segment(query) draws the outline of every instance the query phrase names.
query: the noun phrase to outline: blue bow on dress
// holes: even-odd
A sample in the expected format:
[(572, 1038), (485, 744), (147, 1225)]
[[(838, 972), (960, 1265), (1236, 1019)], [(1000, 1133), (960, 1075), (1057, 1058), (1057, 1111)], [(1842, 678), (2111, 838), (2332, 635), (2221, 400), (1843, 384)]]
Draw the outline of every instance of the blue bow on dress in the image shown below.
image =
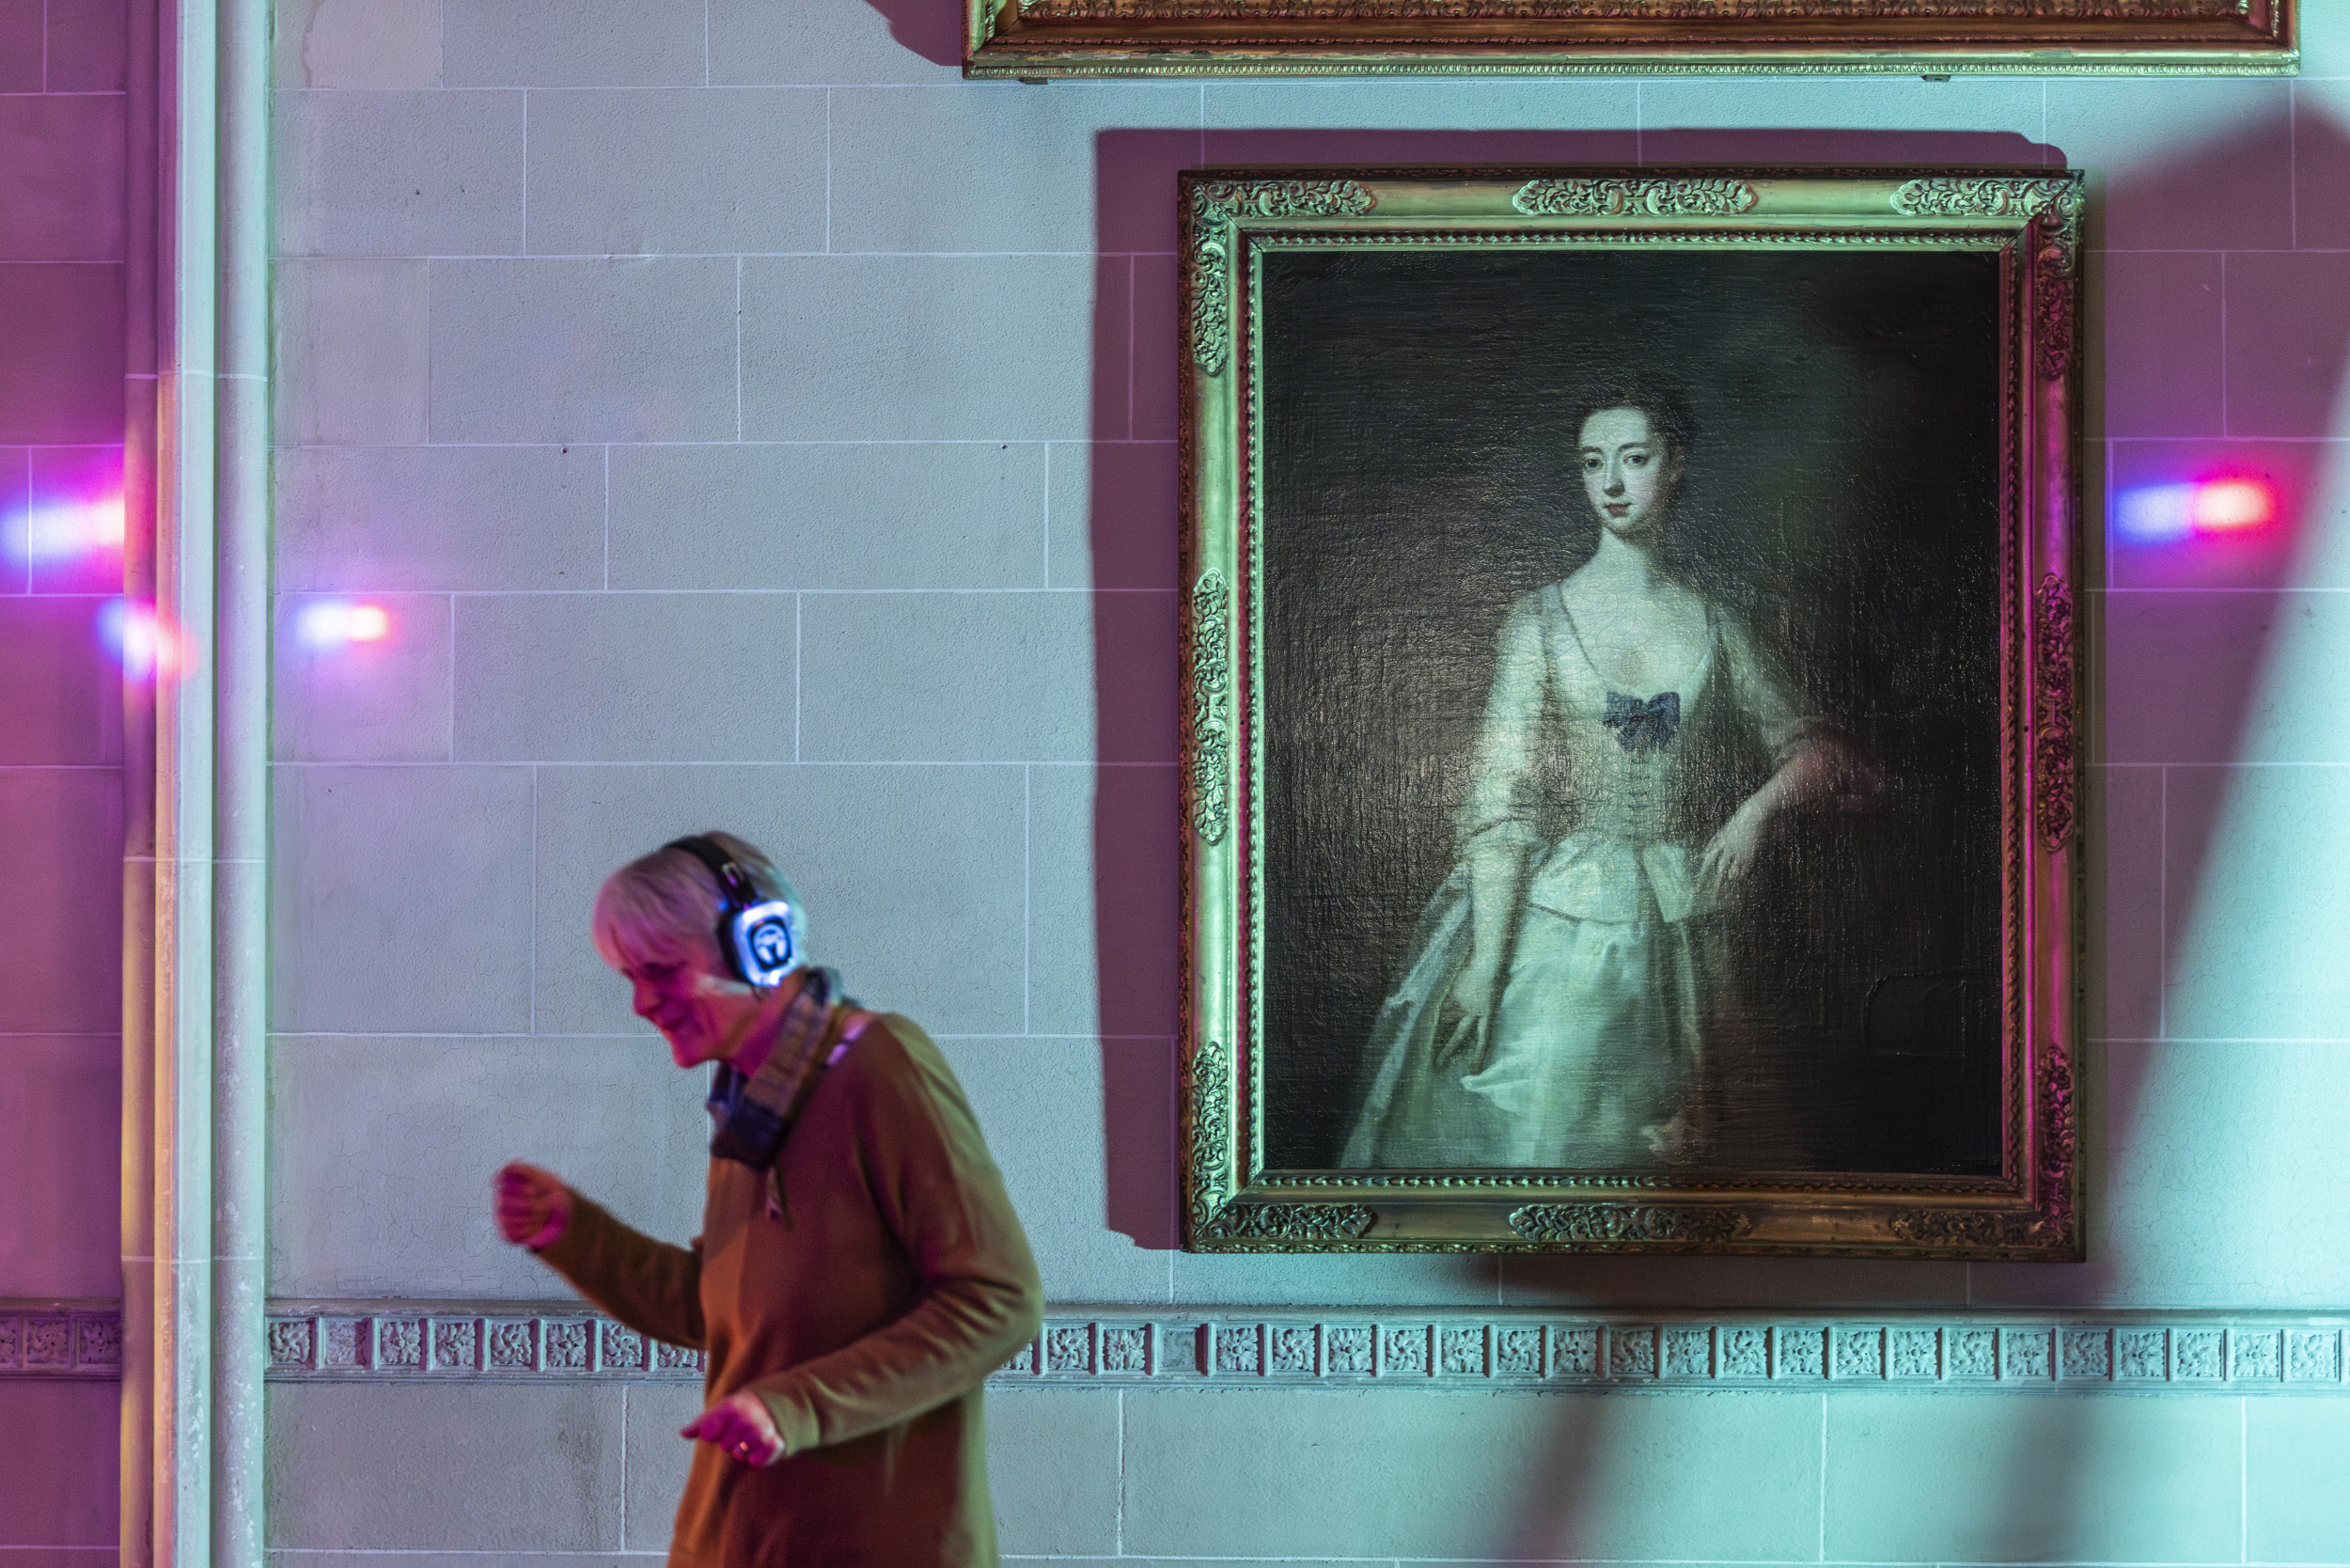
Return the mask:
[(1604, 725), (1613, 731), (1620, 745), (1637, 760), (1645, 760), (1650, 754), (1669, 745), (1680, 722), (1680, 694), (1669, 691), (1647, 700), (1613, 691), (1606, 693)]

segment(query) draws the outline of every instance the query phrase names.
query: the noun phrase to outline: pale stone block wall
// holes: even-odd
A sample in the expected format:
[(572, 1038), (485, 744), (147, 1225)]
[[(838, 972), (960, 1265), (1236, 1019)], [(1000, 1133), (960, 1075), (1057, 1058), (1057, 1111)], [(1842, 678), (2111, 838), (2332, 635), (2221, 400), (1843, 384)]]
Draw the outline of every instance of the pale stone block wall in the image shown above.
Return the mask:
[[(2350, 300), (2350, 7), (2308, 8), (2309, 73), (2296, 83), (2037, 79), (964, 85), (955, 76), (952, 5), (829, 0), (288, 0), (279, 34), (279, 587), (289, 619), (327, 596), (383, 604), (393, 635), (356, 658), (281, 651), (277, 705), (273, 1294), (528, 1301), (555, 1287), (490, 1236), (483, 1183), (503, 1157), (542, 1158), (651, 1230), (689, 1235), (698, 1201), (698, 1110), (584, 941), (587, 901), (605, 869), (673, 833), (725, 823), (778, 850), (812, 907), (817, 948), (867, 1000), (907, 1011), (941, 1037), (1008, 1170), (1056, 1302), (1123, 1306), (1766, 1307), (1813, 1315), (2014, 1306), (2320, 1310), (2350, 1301), (2350, 1254), (2334, 1216), (2343, 1153), (2344, 736), (2338, 681), (2261, 685), (2269, 650), (2342, 643), (2335, 397)], [(2119, 544), (2094, 552), (2087, 620), (2100, 651), (2091, 820), (2093, 1262), (2074, 1268), (1782, 1260), (1197, 1257), (1173, 1246), (1174, 170), (1207, 161), (2042, 159), (2092, 169), (2092, 499), (2193, 461), (2298, 463), (2301, 562), (2213, 590)], [(2350, 1400), (2202, 1394), (1034, 1388), (990, 1394), (996, 1498), (1010, 1554), (1078, 1560), (2350, 1561), (2338, 1471)], [(274, 1388), (272, 1540), (290, 1564), (399, 1550), (438, 1568), (483, 1568), (526, 1549), (578, 1562), (662, 1548), (693, 1391), (671, 1384), (370, 1386), (314, 1381)]]
[[(0, 1302), (104, 1301), (122, 1291), (117, 1230), (120, 1074), (121, 702), (118, 669), (102, 635), (106, 600), (121, 591), (120, 552), (98, 541), (80, 509), (119, 493), (124, 419), (124, 56), (120, 8), (102, 0), (0, 0)], [(116, 1542), (116, 1387), (102, 1380), (22, 1381), (0, 1369), (0, 1560), (15, 1568), (101, 1568)]]

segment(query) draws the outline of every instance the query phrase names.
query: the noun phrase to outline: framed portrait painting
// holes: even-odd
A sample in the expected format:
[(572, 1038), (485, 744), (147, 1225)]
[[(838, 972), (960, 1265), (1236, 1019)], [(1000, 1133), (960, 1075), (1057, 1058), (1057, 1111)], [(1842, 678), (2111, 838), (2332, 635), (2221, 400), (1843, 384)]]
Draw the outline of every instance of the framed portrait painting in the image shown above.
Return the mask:
[(1440, 74), (1898, 73), (2290, 74), (2298, 69), (2295, 0), (964, 0), (964, 74), (976, 78)]
[(2068, 1260), (2079, 1257), (2076, 558), (2079, 176), (2047, 169), (1211, 169), (1183, 178), (1184, 1162), (1186, 1244), (1195, 1249), (1696, 1250)]

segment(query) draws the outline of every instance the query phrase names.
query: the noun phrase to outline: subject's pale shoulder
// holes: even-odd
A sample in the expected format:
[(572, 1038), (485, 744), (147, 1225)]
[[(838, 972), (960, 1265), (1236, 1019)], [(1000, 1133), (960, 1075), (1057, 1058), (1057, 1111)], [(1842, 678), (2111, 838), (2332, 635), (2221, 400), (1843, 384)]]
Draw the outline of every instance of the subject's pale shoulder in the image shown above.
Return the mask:
[(1747, 618), (1710, 598), (1690, 590), (1694, 601), (1711, 619), (1723, 639), (1740, 651), (1750, 651), (1753, 646), (1753, 635), (1751, 625)]
[(1508, 623), (1514, 625), (1529, 623), (1559, 613), (1563, 602), (1562, 597), (1568, 579), (1522, 591), (1512, 600), (1508, 616)]

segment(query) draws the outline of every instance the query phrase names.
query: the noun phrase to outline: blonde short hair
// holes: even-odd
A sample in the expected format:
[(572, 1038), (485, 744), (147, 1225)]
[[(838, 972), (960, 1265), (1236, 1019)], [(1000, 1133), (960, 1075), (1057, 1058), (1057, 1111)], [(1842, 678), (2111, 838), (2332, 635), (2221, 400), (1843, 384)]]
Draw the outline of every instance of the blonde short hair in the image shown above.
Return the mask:
[[(645, 963), (697, 963), (723, 972), (728, 968), (715, 935), (724, 896), (716, 877), (701, 859), (685, 850), (666, 846), (625, 864), (607, 877), (596, 897), (591, 924), (593, 944), (605, 964), (619, 971)], [(761, 898), (785, 901), (800, 911), (799, 900), (790, 882), (762, 851), (735, 835), (713, 830), (701, 835), (742, 868)]]

